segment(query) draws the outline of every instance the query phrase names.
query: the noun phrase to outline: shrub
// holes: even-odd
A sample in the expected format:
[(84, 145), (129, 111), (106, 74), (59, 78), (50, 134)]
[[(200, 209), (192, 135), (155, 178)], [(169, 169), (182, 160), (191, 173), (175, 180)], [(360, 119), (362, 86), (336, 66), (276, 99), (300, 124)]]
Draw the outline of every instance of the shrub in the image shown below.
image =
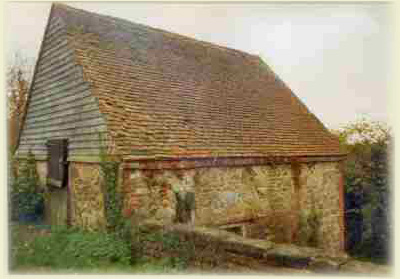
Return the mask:
[(18, 252), (14, 264), (18, 266), (44, 266), (66, 270), (77, 269), (83, 269), (96, 267), (103, 268), (113, 265), (113, 266), (128, 267), (130, 264), (130, 243), (122, 240), (114, 234), (110, 234), (97, 232), (85, 232), (75, 229), (67, 229), (63, 227), (52, 231), (50, 236), (38, 236), (32, 243), (19, 243), (17, 248)]
[(390, 152), (393, 142), (392, 130), (384, 123), (362, 120), (351, 124), (336, 132), (341, 140), (343, 150), (349, 153), (344, 165), (345, 173), (345, 185), (346, 197), (345, 201), (346, 209), (347, 250), (351, 255), (359, 257), (369, 257), (373, 261), (388, 261), (390, 257), (389, 252), (390, 231), (392, 227), (389, 208), (391, 189), (389, 181), (389, 174), (390, 162), (389, 158)]
[[(155, 242), (162, 243), (162, 248), (163, 260), (158, 263), (167, 268), (172, 269), (177, 271), (185, 269), (188, 265), (193, 256), (195, 251), (194, 244), (190, 241), (186, 241), (181, 239), (179, 235), (173, 232), (154, 231), (150, 231), (144, 226), (140, 226), (135, 233), (137, 234), (135, 238), (136, 240), (133, 244), (134, 247), (146, 247), (145, 242)], [(141, 261), (142, 253), (140, 256), (135, 259), (135, 263), (139, 263)], [(174, 257), (169, 257), (170, 254), (175, 254), (180, 256)]]
[(41, 215), (43, 207), (43, 201), (44, 199), (43, 194), (37, 191), (37, 187), (39, 183), (38, 174), (36, 168), (36, 161), (34, 155), (29, 151), (27, 159), (17, 162), (18, 166), (18, 170), (16, 172), (17, 176), (13, 180), (11, 187), (11, 199), (13, 202), (12, 206), (17, 208), (19, 214), (33, 214)]

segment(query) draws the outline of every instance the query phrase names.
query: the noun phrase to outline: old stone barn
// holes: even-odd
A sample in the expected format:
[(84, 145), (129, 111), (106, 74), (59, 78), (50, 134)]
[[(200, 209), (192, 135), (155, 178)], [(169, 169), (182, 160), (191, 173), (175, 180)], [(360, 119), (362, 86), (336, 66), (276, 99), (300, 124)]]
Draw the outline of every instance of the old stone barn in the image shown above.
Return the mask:
[(37, 161), (37, 167), (42, 183), (47, 184), (51, 192), (50, 199), (46, 206), (51, 224), (70, 224), (95, 229), (104, 227), (106, 223), (105, 201), (108, 196), (101, 174), (100, 164), (105, 157), (118, 162), (118, 193), (123, 194), (123, 211), (125, 215), (134, 214), (142, 219), (153, 218), (168, 222), (175, 222), (178, 196), (184, 201), (188, 214), (183, 222), (218, 227), (251, 237), (275, 237), (276, 242), (296, 242), (302, 233), (303, 217), (311, 212), (317, 212), (317, 246), (334, 251), (343, 250), (343, 191), (339, 142), (258, 56), (231, 49), (116, 18), (91, 13), (59, 4), (53, 4), (45, 31), (29, 94), (27, 110), (16, 156), (23, 158), (31, 150)]

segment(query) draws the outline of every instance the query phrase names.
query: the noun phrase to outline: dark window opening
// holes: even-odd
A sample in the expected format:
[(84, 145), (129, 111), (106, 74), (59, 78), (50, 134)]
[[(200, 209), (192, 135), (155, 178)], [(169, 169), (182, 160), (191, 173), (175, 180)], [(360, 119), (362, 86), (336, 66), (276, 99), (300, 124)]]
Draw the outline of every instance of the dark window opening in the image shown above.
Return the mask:
[(56, 140), (50, 140), (47, 142), (48, 154), (48, 185), (58, 187), (64, 187), (67, 182), (67, 175), (68, 169), (67, 162), (68, 140), (64, 139), (58, 139)]

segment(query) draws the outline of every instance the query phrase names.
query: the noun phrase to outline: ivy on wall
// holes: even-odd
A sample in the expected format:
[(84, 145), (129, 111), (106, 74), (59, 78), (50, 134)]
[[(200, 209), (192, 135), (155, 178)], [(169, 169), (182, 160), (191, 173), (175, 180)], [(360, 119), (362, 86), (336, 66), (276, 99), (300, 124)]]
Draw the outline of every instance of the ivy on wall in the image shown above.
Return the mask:
[(99, 133), (100, 145), (100, 169), (103, 180), (103, 182), (105, 193), (105, 211), (107, 223), (107, 229), (111, 232), (115, 233), (126, 239), (130, 239), (130, 220), (125, 218), (122, 213), (123, 198), (121, 193), (118, 188), (119, 182), (119, 174), (120, 162), (114, 158), (111, 157), (106, 151), (106, 142), (103, 135)]

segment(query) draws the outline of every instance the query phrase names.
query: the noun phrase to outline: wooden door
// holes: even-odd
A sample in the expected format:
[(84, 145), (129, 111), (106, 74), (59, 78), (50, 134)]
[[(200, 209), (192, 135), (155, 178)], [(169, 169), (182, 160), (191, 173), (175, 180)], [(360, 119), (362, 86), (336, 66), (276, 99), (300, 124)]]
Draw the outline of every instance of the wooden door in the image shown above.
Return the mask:
[(67, 161), (68, 153), (68, 141), (65, 139), (58, 139), (54, 140), (49, 140), (47, 144), (48, 150), (48, 171), (47, 184), (49, 189), (50, 195), (49, 199), (46, 204), (47, 208), (47, 221), (52, 225), (67, 225), (68, 221), (68, 198), (69, 193), (67, 185), (68, 185), (68, 165)]

